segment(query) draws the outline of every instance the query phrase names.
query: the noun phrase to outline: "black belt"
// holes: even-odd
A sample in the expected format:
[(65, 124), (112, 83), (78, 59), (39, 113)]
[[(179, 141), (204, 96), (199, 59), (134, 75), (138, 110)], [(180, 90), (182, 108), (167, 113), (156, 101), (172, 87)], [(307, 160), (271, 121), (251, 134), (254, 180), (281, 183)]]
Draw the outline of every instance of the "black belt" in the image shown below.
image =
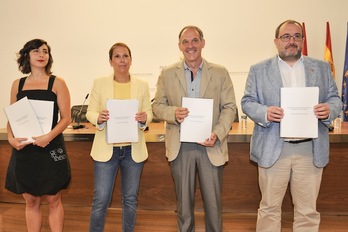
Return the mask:
[(308, 139), (300, 140), (296, 140), (284, 141), (292, 144), (299, 144), (300, 143), (312, 141), (312, 139), (310, 138)]

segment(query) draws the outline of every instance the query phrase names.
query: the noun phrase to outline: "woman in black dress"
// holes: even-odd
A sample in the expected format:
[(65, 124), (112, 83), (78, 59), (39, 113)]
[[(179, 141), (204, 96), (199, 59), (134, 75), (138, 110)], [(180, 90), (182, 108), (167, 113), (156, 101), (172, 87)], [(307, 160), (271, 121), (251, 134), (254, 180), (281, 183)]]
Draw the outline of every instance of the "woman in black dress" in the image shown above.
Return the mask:
[(8, 141), (13, 147), (12, 153), (8, 168), (5, 187), (12, 192), (23, 195), (26, 204), (26, 208), (25, 212), (28, 231), (40, 231), (42, 218), (41, 215), (40, 205), (43, 198), (47, 201), (48, 209), (48, 218), (50, 227), (53, 232), (63, 231), (64, 211), (61, 199), (61, 190), (67, 188), (71, 178), (68, 158), (65, 147), (62, 133), (69, 124), (71, 119), (70, 112), (70, 95), (66, 84), (62, 78), (51, 75), (51, 69), (53, 61), (50, 48), (46, 41), (39, 39), (35, 39), (26, 43), (19, 53), (17, 61), (20, 71), (24, 74), (30, 74), (14, 81), (12, 85), (10, 100), (11, 104), (26, 96), (29, 99), (37, 100), (54, 101), (54, 107), (52, 127), (50, 132), (41, 136), (33, 137), (34, 142), (26, 142), (27, 138), (14, 138), (10, 125), (7, 126), (8, 134)]

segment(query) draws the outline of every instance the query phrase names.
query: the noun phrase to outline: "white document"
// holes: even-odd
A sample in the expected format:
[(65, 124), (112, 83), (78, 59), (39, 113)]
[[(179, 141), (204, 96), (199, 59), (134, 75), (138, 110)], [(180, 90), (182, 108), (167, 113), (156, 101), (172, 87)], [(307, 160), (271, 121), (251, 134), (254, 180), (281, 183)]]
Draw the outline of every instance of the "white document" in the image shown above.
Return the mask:
[(133, 99), (129, 100), (106, 99), (106, 107), (109, 111), (109, 119), (106, 126), (106, 139), (107, 143), (115, 143), (134, 142), (138, 142), (138, 123), (135, 119), (135, 116), (138, 110), (138, 100)]
[(33, 108), (37, 118), (38, 119), (42, 129), (43, 133), (46, 134), (50, 132), (51, 131), (53, 118), (54, 103), (53, 101), (35, 100), (30, 99), (29, 101), (31, 104)]
[(15, 138), (29, 138), (24, 142), (30, 142), (34, 141), (32, 137), (43, 135), (43, 131), (34, 111), (27, 97), (25, 97), (5, 108), (5, 112)]
[(213, 99), (194, 98), (182, 97), (182, 107), (188, 108), (189, 114), (184, 120), (181, 124), (180, 135), (180, 142), (203, 142), (211, 136), (212, 131), (213, 109)]
[(318, 104), (319, 94), (319, 87), (304, 87), (302, 88), (281, 88), (281, 107), (284, 111), (284, 117), (280, 124), (280, 136), (288, 138), (318, 138), (318, 120), (314, 113), (314, 106)]

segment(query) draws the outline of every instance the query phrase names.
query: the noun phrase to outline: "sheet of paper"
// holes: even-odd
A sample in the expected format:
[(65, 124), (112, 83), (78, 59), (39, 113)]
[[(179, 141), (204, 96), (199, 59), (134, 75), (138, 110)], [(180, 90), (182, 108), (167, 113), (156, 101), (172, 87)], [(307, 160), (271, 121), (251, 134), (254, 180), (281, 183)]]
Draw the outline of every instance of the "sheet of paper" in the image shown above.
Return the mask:
[(182, 102), (182, 107), (188, 108), (190, 114), (184, 120), (181, 124), (180, 135), (180, 142), (203, 142), (211, 136), (212, 129), (213, 109), (213, 99), (193, 98), (183, 97)]
[(33, 108), (37, 118), (38, 119), (42, 129), (43, 133), (46, 134), (51, 131), (52, 126), (53, 116), (54, 103), (53, 101), (35, 100), (30, 99), (29, 101), (31, 104)]
[(281, 106), (284, 110), (284, 117), (280, 124), (280, 136), (288, 138), (318, 138), (318, 120), (314, 113), (314, 106), (318, 104), (319, 94), (319, 87), (304, 87), (302, 88), (281, 88)]
[(135, 119), (135, 116), (138, 110), (138, 100), (133, 99), (129, 100), (108, 99), (106, 102), (106, 107), (109, 111), (109, 120), (107, 121), (106, 132), (106, 137), (107, 143), (115, 143), (134, 142), (138, 142), (138, 123)]
[(28, 142), (35, 141), (31, 138), (34, 136), (38, 136), (43, 135), (43, 131), (34, 111), (27, 97), (25, 97), (5, 108), (5, 112), (15, 138), (29, 138), (24, 142)]

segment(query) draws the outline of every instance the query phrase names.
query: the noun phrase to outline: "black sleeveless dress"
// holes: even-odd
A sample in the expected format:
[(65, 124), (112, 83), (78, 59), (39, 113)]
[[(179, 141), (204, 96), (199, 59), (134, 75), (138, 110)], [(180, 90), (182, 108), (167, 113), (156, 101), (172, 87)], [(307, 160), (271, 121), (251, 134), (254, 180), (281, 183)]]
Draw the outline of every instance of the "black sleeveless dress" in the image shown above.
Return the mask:
[[(64, 142), (63, 134), (59, 134), (44, 148), (43, 148), (30, 144), (26, 146), (21, 150), (13, 149), (7, 172), (5, 188), (12, 192), (19, 194), (26, 193), (36, 196), (49, 195), (53, 195), (63, 189), (66, 189), (70, 183), (71, 175), (69, 162)], [(26, 79), (26, 77), (21, 78), (18, 89), (17, 101), (26, 96), (30, 99), (52, 101), (54, 102), (54, 108), (52, 128), (54, 128), (58, 121), (58, 111), (57, 98), (56, 94), (51, 90), (56, 76), (51, 75), (49, 81), (47, 90), (22, 90)]]

